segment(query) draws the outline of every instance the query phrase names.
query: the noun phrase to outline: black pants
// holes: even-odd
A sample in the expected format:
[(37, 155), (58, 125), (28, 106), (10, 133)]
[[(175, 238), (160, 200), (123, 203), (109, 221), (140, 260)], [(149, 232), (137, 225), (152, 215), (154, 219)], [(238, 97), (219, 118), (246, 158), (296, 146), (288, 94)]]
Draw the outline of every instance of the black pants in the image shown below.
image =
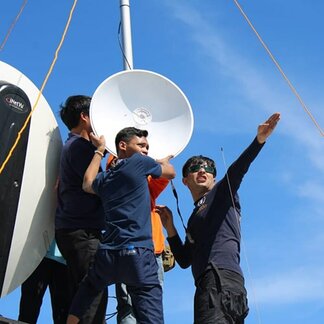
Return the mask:
[[(72, 296), (74, 296), (82, 280), (87, 273), (94, 260), (101, 235), (100, 230), (84, 229), (77, 230), (57, 230), (55, 234), (56, 241), (62, 255), (65, 259), (67, 263), (71, 284)], [(84, 316), (79, 323), (90, 324), (100, 324), (105, 323), (105, 319), (108, 295), (106, 288), (102, 293), (97, 296)]]
[(71, 300), (69, 299), (70, 294), (68, 288), (68, 274), (66, 265), (45, 257), (27, 280), (21, 285), (21, 295), (19, 313), (19, 320), (31, 324), (35, 324), (37, 321), (42, 303), (43, 297), (48, 286), (49, 288), (52, 308), (53, 320), (54, 324), (65, 324)]
[(196, 289), (194, 303), (194, 324), (244, 324), (244, 318), (248, 315), (247, 294), (244, 285), (244, 278), (235, 272), (223, 269), (218, 269), (210, 265), (207, 270), (196, 283)]

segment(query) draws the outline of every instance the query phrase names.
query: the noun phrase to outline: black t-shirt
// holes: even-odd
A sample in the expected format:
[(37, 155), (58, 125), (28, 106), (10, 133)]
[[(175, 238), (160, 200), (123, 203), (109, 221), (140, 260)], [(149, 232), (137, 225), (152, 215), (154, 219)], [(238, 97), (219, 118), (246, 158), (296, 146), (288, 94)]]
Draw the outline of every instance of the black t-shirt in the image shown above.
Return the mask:
[(84, 174), (90, 163), (93, 157), (95, 149), (91, 142), (76, 134), (70, 133), (62, 151), (60, 163), (58, 197), (58, 202), (56, 212), (55, 225), (56, 229), (104, 229), (104, 219), (103, 210), (100, 198), (96, 195), (87, 193), (83, 191), (82, 186)]
[(207, 193), (195, 203), (195, 207), (188, 221), (188, 231), (194, 243), (189, 243), (188, 237), (183, 245), (178, 235), (168, 239), (173, 253), (180, 266), (184, 267), (192, 266), (192, 272), (196, 281), (203, 272), (204, 272), (208, 264), (212, 263), (219, 268), (234, 271), (242, 275), (240, 264), (240, 211), (241, 209), (237, 192), (244, 176), (248, 170), (250, 165), (262, 148), (264, 144), (259, 144), (256, 138), (251, 144), (229, 168), (227, 172), (228, 180), (226, 175)]

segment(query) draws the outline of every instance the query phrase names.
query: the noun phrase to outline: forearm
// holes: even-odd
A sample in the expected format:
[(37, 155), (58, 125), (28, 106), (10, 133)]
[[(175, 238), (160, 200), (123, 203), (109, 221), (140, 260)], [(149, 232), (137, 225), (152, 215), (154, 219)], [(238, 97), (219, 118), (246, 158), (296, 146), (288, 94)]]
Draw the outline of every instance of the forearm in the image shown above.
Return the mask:
[(100, 167), (103, 154), (102, 150), (97, 149), (99, 150), (96, 150), (92, 160), (89, 165), (84, 175), (82, 189), (83, 187), (83, 190), (89, 193), (95, 193), (92, 188), (92, 184), (97, 174)]
[(237, 191), (244, 176), (247, 172), (251, 164), (257, 156), (263, 147), (264, 143), (259, 143), (257, 136), (248, 147), (244, 151), (239, 157), (229, 168), (227, 172), (231, 186), (231, 189), (234, 194)]
[(176, 174), (174, 167), (169, 163), (161, 163), (162, 171), (161, 177), (164, 178), (171, 180), (175, 178)]
[(168, 225), (164, 228), (166, 229), (168, 238), (171, 238), (177, 235), (178, 235), (177, 231), (173, 223)]
[(178, 234), (172, 237), (168, 236), (167, 240), (170, 246), (172, 252), (177, 262), (181, 268), (188, 268), (191, 264), (191, 250), (188, 244), (183, 244)]

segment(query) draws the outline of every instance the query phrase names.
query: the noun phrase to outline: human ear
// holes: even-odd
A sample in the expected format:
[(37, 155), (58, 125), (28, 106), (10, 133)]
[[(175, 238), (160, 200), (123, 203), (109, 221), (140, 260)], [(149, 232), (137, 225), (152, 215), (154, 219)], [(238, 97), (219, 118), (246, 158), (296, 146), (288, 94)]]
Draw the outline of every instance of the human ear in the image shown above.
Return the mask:
[(88, 120), (86, 119), (89, 118), (89, 116), (83, 112), (81, 112), (80, 115), (80, 119), (84, 121)]
[(188, 183), (187, 178), (182, 178), (182, 182), (186, 187)]
[(120, 141), (118, 145), (120, 151), (126, 151), (126, 149), (127, 145), (125, 141)]

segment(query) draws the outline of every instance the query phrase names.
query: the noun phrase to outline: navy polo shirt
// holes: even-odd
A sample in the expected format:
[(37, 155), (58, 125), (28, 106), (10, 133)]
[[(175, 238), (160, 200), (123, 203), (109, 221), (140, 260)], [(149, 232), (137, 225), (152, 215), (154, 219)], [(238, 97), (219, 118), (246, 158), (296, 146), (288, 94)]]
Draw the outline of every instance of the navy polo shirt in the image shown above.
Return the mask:
[(105, 231), (102, 248), (111, 249), (121, 249), (126, 247), (131, 244), (137, 247), (141, 247), (153, 249), (150, 211), (150, 198), (147, 179), (148, 174), (154, 177), (161, 176), (162, 169), (160, 164), (150, 157), (135, 153), (131, 157), (120, 160), (118, 164), (114, 167), (105, 172), (99, 173), (93, 183), (92, 187), (101, 199), (103, 204), (105, 216)]

